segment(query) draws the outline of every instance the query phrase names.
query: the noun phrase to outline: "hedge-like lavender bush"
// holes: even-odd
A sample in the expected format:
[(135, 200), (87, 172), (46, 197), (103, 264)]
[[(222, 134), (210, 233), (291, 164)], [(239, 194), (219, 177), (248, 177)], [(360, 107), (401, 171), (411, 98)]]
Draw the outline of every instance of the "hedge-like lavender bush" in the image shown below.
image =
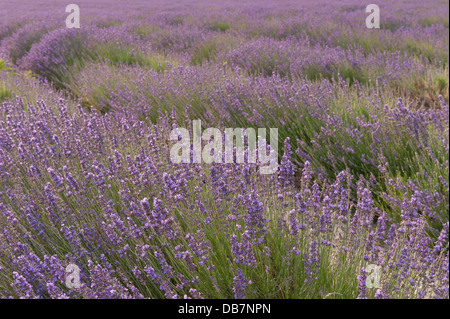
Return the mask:
[[(444, 14), (448, 4), (431, 1), (378, 1), (383, 15), (381, 29), (366, 29), (364, 5), (352, 0), (324, 5), (321, 1), (287, 1), (281, 5), (266, 1), (232, 1), (230, 5), (208, 2), (178, 3), (134, 1), (130, 3), (102, 0), (99, 7), (81, 0), (82, 28), (65, 29), (63, 8), (51, 7), (44, 16), (30, 9), (30, 3), (14, 4), (24, 13), (19, 18), (0, 12), (0, 259), (0, 298), (449, 298), (449, 221), (448, 17)], [(259, 175), (259, 164), (172, 164), (170, 133), (176, 126), (190, 128), (195, 119), (201, 119), (204, 127), (278, 128), (280, 141), (277, 174)], [(74, 264), (81, 269), (81, 288), (67, 287), (67, 265)], [(367, 282), (373, 264), (380, 268), (380, 286), (372, 289)]]
[[(176, 165), (169, 162), (167, 140), (172, 120), (164, 117), (158, 125), (147, 125), (130, 114), (100, 116), (83, 110), (69, 110), (62, 100), (53, 108), (42, 102), (33, 107), (18, 101), (3, 104), (2, 119), (1, 211), (2, 283), (2, 296), (7, 297), (66, 297), (121, 298), (201, 296), (207, 298), (260, 297), (315, 298), (336, 292), (347, 298), (368, 296), (399, 297), (446, 297), (445, 285), (448, 280), (448, 221), (436, 241), (428, 237), (426, 219), (419, 212), (422, 208), (420, 200), (412, 195), (402, 201), (402, 221), (394, 224), (386, 214), (375, 206), (368, 181), (355, 179), (348, 171), (340, 172), (333, 183), (319, 185), (312, 177), (311, 165), (307, 161), (302, 171), (299, 186), (294, 186), (295, 166), (287, 139), (279, 176), (260, 177), (253, 164), (211, 165)], [(382, 266), (382, 289), (370, 292), (358, 289), (356, 274), (369, 263)], [(64, 264), (76, 263), (82, 270), (82, 288), (70, 290), (64, 287)], [(357, 199), (351, 200), (352, 185), (356, 185)]]

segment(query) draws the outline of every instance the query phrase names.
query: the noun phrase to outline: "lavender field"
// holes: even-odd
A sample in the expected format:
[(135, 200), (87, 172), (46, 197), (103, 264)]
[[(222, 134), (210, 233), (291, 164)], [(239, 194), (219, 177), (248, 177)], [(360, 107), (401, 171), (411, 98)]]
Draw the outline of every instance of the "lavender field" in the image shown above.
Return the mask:
[[(0, 0), (0, 298), (84, 298), (329, 299), (449, 298), (449, 2), (436, 0), (377, 0), (380, 11), (380, 28), (366, 28), (366, 3), (356, 0), (332, 1), (318, 0), (286, 1), (251, 0), (214, 1), (74, 0), (80, 9), (80, 28), (67, 28), (65, 7), (71, 2), (51, 0)], [(174, 163), (171, 159), (171, 131), (177, 127), (192, 131), (192, 120), (201, 120), (203, 128), (278, 128), (278, 170), (273, 174), (259, 174), (262, 162), (250, 163), (247, 148), (244, 163)], [(74, 275), (79, 270), (79, 286)]]

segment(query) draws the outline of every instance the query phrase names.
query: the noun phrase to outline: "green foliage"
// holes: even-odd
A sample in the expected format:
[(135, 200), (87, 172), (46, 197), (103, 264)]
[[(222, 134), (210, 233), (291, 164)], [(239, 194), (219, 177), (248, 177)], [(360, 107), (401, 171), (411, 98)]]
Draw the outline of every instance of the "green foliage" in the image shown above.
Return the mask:
[(444, 26), (445, 28), (449, 28), (449, 18), (444, 16), (439, 16), (435, 15), (437, 16), (430, 16), (419, 20), (419, 24), (424, 27), (435, 25), (439, 24)]
[(206, 61), (210, 61), (214, 59), (216, 54), (217, 50), (216, 44), (213, 42), (206, 42), (200, 46), (195, 49), (192, 55), (191, 59), (191, 63), (195, 65), (197, 64), (201, 64)]
[(11, 67), (7, 65), (9, 64), (4, 60), (0, 58), (0, 72), (4, 71), (8, 72), (9, 71), (15, 70)]
[(170, 67), (169, 66), (160, 55), (146, 55), (139, 50), (135, 50), (130, 48), (126, 48), (118, 47), (109, 43), (108, 45), (101, 45), (96, 48), (95, 52), (96, 54), (95, 59), (102, 60), (106, 60), (115, 65), (137, 65), (146, 67), (150, 67), (156, 71), (160, 72)]
[(215, 22), (208, 23), (206, 26), (207, 29), (213, 31), (218, 32), (216, 31), (224, 32), (230, 28), (230, 24), (226, 22), (220, 21), (213, 21)]
[(11, 91), (8, 89), (6, 87), (2, 82), (0, 85), (0, 102), (1, 102), (7, 99), (11, 99)]

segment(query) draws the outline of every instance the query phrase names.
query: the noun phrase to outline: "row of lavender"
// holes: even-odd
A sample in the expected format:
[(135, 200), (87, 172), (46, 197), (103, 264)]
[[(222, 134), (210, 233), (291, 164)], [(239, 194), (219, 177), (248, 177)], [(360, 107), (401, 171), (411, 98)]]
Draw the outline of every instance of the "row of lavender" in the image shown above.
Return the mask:
[[(0, 99), (4, 98), (0, 111), (0, 298), (391, 298), (448, 298), (448, 192), (448, 18), (443, 15), (446, 3), (436, 7), (435, 2), (380, 4), (384, 17), (381, 30), (364, 29), (364, 7), (353, 1), (323, 8), (316, 1), (299, 4), (286, 2), (284, 7), (262, 2), (257, 5), (241, 1), (233, 7), (205, 2), (201, 6), (157, 3), (150, 9), (138, 1), (129, 4), (128, 15), (119, 14), (124, 8), (110, 0), (108, 10), (80, 2), (87, 13), (82, 29), (66, 30), (55, 16), (38, 17), (39, 9), (22, 19), (5, 17), (0, 28), (0, 52), (15, 69), (0, 67)], [(215, 127), (278, 127), (282, 142), (278, 175), (260, 176), (257, 164), (174, 165), (170, 161), (170, 129), (179, 126), (190, 127), (193, 118)], [(67, 264), (80, 266), (82, 288), (69, 289), (65, 284)], [(366, 288), (366, 268), (372, 264), (381, 268), (380, 288)], [(101, 10), (106, 10), (109, 16), (99, 19)]]
[(448, 100), (448, 91), (443, 83), (448, 73), (448, 18), (431, 2), (424, 7), (408, 5), (404, 3), (395, 4), (383, 3), (383, 24), (380, 30), (368, 30), (363, 23), (365, 16), (364, 7), (350, 2), (346, 4), (321, 6), (311, 2), (302, 6), (290, 4), (279, 8), (252, 6), (231, 9), (226, 7), (214, 10), (209, 6), (203, 6), (201, 10), (159, 9), (157, 14), (146, 15), (145, 11), (138, 13), (131, 10), (128, 15), (116, 15), (112, 13), (106, 18), (98, 18), (101, 9), (93, 9), (87, 4), (81, 6), (85, 13), (82, 30), (67, 30), (61, 23), (61, 14), (40, 19), (33, 15), (11, 21), (5, 20), (0, 28), (0, 51), (2, 56), (24, 69), (45, 77), (65, 87), (78, 86), (69, 76), (83, 69), (86, 60), (105, 60), (115, 63), (136, 64), (161, 70), (172, 66), (213, 64), (230, 68), (240, 68), (252, 76), (269, 76), (274, 73), (291, 77), (305, 77), (311, 80), (336, 78), (338, 73), (351, 82), (387, 81), (400, 90), (412, 91), (413, 95), (424, 86), (433, 95), (443, 94)]
[[(148, 125), (129, 114), (99, 116), (81, 109), (68, 109), (62, 99), (52, 108), (41, 101), (34, 107), (19, 100), (2, 104), (1, 155), (1, 199), (1, 293), (3, 297), (74, 298), (210, 297), (235, 298), (252, 297), (319, 298), (335, 294), (348, 298), (365, 297), (390, 298), (448, 297), (448, 221), (437, 239), (430, 239), (420, 197), (410, 196), (401, 201), (402, 221), (394, 224), (387, 214), (375, 205), (369, 182), (363, 178), (357, 180), (347, 171), (340, 172), (332, 184), (314, 181), (311, 165), (306, 162), (299, 178), (299, 185), (295, 186), (292, 154), (287, 139), (279, 174), (267, 177), (258, 174), (254, 164), (176, 165), (170, 163), (167, 141), (171, 127), (177, 126), (171, 118), (162, 118), (159, 125)], [(382, 267), (381, 288), (369, 290), (365, 287), (365, 267), (371, 263)], [(82, 268), (80, 289), (65, 288), (65, 266), (72, 262)], [(354, 189), (357, 193), (356, 200), (350, 195)]]

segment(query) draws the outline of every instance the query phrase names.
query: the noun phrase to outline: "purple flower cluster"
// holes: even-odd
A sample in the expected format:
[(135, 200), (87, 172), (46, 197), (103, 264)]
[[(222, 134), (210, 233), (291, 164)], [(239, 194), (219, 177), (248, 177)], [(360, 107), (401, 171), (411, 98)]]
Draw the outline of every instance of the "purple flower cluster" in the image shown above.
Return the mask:
[[(143, 0), (126, 6), (114, 0), (103, 18), (87, 1), (79, 1), (86, 15), (81, 29), (67, 29), (58, 25), (57, 13), (45, 26), (35, 13), (11, 20), (0, 11), (0, 56), (15, 68), (14, 72), (0, 70), (0, 276), (0, 298), (321, 298), (332, 294), (352, 298), (449, 298), (449, 273), (448, 47), (448, 19), (441, 14), (446, 5), (428, 1), (401, 1), (402, 6), (380, 1), (384, 14), (381, 30), (367, 30), (363, 24), (364, 7), (354, 0), (347, 0), (323, 9), (322, 1), (289, 2), (285, 8), (269, 2), (239, 1), (233, 9), (217, 3), (177, 4), (169, 11), (161, 0), (147, 17)], [(279, 169), (275, 174), (259, 175), (260, 163), (248, 163), (248, 150), (243, 163), (217, 164), (175, 164), (170, 161), (170, 133), (174, 127), (188, 127), (194, 118), (211, 127), (277, 128), (279, 133)], [(78, 266), (81, 287), (67, 287), (67, 265)], [(380, 270), (378, 287), (367, 287), (368, 269), (375, 265)]]

